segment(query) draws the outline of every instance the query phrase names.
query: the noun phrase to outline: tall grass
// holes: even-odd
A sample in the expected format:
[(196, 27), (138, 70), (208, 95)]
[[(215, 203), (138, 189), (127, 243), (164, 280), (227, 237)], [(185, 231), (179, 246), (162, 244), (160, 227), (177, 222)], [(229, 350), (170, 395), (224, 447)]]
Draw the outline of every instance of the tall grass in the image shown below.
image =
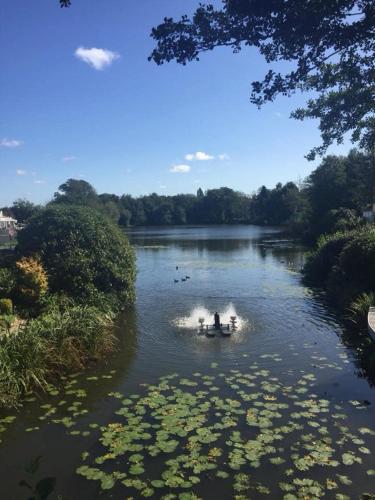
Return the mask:
[(368, 312), (370, 307), (375, 306), (375, 292), (365, 293), (361, 294), (358, 298), (351, 303), (349, 310), (350, 319), (356, 323), (361, 324), (359, 323), (364, 323), (367, 319)]
[(56, 304), (46, 312), (37, 318), (22, 324), (13, 332), (7, 322), (0, 323), (0, 404), (7, 406), (16, 405), (25, 393), (32, 390), (43, 390), (47, 384), (56, 380), (59, 374), (72, 370), (80, 370), (92, 361), (96, 361), (114, 350), (116, 341), (113, 331), (113, 315), (103, 313), (93, 306), (85, 306), (73, 305), (67, 308), (60, 307)]

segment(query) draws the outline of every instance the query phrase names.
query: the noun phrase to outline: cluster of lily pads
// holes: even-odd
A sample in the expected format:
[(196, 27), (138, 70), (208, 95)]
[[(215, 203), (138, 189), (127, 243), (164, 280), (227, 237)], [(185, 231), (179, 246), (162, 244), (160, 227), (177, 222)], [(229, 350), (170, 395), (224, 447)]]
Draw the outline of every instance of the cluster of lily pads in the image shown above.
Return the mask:
[[(151, 497), (166, 500), (179, 499), (184, 500), (213, 497), (243, 499), (270, 496), (287, 500), (320, 498), (326, 496), (340, 500), (353, 498), (353, 491), (358, 492), (358, 482), (375, 487), (375, 469), (370, 459), (375, 447), (375, 431), (365, 426), (354, 429), (347, 411), (369, 410), (364, 402), (353, 400), (343, 404), (318, 395), (316, 374), (289, 368), (280, 377), (262, 366), (264, 362), (275, 366), (281, 359), (280, 354), (264, 354), (244, 371), (236, 370), (221, 372), (218, 363), (211, 363), (209, 374), (195, 373), (186, 379), (174, 374), (159, 378), (155, 385), (144, 384), (140, 393), (126, 396), (117, 391), (109, 394), (116, 402), (117, 409), (110, 422), (103, 426), (89, 418), (89, 408), (85, 402), (90, 387), (114, 376), (114, 370), (104, 375), (86, 377), (85, 389), (81, 388), (79, 373), (63, 378), (62, 387), (48, 387), (49, 401), (39, 407), (44, 411), (37, 417), (40, 422), (62, 425), (70, 436), (90, 438), (89, 450), (81, 453), (82, 464), (76, 469), (79, 475), (97, 483), (98, 495), (108, 490), (110, 496), (133, 498)], [(340, 369), (336, 363), (327, 365), (325, 356), (313, 356), (314, 368)], [(0, 433), (4, 432), (16, 417), (10, 416), (0, 419)], [(40, 426), (26, 428), (27, 432), (38, 431)], [(36, 396), (29, 395), (25, 401), (32, 403)], [(362, 498), (375, 498), (369, 493)]]
[[(13, 423), (16, 420), (16, 416), (7, 416), (5, 417), (0, 419), (0, 435), (6, 431), (9, 425)], [(0, 438), (0, 444), (2, 441), (1, 436)]]
[(227, 373), (217, 373), (217, 364), (211, 365), (212, 375), (195, 373), (189, 378), (180, 378), (176, 373), (160, 378), (156, 385), (146, 385), (143, 393), (125, 397), (120, 393), (111, 393), (119, 402), (119, 408), (112, 422), (98, 429), (100, 454), (82, 453), (83, 464), (77, 469), (77, 473), (89, 480), (97, 481), (101, 490), (124, 489), (124, 493), (134, 498), (145, 497), (186, 500), (206, 497), (204, 493), (211, 486), (227, 492), (223, 497), (231, 497), (239, 500), (270, 495), (287, 500), (303, 498), (315, 499), (329, 494), (338, 500), (349, 499), (353, 478), (363, 474), (367, 484), (375, 472), (369, 464), (371, 450), (367, 441), (374, 440), (375, 431), (366, 427), (351, 431), (346, 422), (347, 417), (341, 404), (336, 404), (314, 393), (315, 374), (301, 372), (298, 380), (287, 385), (269, 371), (254, 363), (247, 374), (234, 369)]

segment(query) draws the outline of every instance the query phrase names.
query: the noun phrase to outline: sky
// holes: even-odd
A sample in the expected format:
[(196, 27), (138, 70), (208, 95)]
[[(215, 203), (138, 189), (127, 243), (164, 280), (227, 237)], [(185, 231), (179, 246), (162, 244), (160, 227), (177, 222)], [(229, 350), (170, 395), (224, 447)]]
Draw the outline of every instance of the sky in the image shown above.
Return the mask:
[[(309, 162), (303, 157), (321, 141), (316, 121), (299, 122), (288, 118), (292, 110), (304, 104), (309, 95), (280, 98), (258, 110), (250, 101), (251, 81), (260, 79), (269, 68), (255, 48), (247, 48), (237, 55), (225, 47), (201, 56), (200, 61), (181, 66), (173, 62), (159, 67), (147, 59), (155, 45), (150, 35), (153, 26), (160, 24), (164, 17), (176, 17), (194, 12), (199, 0), (73, 0), (70, 9), (61, 9), (57, 0), (1, 0), (0, 57), (0, 206), (10, 205), (16, 198), (26, 198), (37, 203), (47, 202), (67, 178), (86, 179), (101, 193), (131, 194), (137, 196), (154, 192), (161, 194), (194, 193), (200, 186), (203, 190), (225, 186), (251, 194), (262, 185), (273, 187), (277, 182), (300, 181), (317, 166), (317, 162)], [(350, 144), (330, 147), (329, 154), (345, 154), (350, 148)]]

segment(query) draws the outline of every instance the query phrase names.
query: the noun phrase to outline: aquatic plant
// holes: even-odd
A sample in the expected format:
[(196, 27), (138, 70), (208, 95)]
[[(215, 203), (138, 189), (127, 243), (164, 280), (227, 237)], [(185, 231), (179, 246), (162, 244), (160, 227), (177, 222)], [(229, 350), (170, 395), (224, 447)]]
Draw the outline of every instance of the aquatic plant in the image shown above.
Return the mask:
[(0, 405), (11, 406), (19, 403), (21, 397), (30, 390), (46, 390), (48, 381), (53, 381), (57, 375), (69, 371), (82, 369), (91, 361), (101, 359), (114, 349), (116, 341), (113, 332), (113, 315), (109, 314), (105, 315), (99, 310), (91, 306), (83, 306), (75, 305), (66, 309), (53, 308), (40, 316), (25, 323), (20, 323), (17, 330), (10, 333), (5, 324), (0, 323)]
[[(109, 395), (122, 403), (110, 423), (100, 428), (98, 437), (103, 452), (97, 456), (84, 452), (83, 463), (76, 472), (88, 480), (97, 481), (102, 490), (116, 489), (120, 496), (121, 486), (127, 494), (136, 497), (171, 498), (199, 498), (200, 489), (212, 481), (223, 481), (223, 491), (234, 498), (249, 498), (253, 493), (268, 495), (273, 489), (258, 476), (264, 467), (275, 467), (275, 474), (286, 478), (278, 484), (278, 495), (287, 499), (319, 498), (334, 490), (338, 498), (349, 498), (347, 493), (352, 480), (343, 472), (348, 468), (367, 463), (370, 450), (365, 444), (364, 435), (373, 438), (375, 431), (366, 427), (352, 430), (347, 425), (343, 407), (315, 394), (313, 388), (317, 379), (313, 373), (302, 372), (294, 387), (284, 384), (271, 372), (253, 364), (250, 372), (231, 371), (212, 375), (193, 374), (191, 378), (179, 378), (176, 373), (163, 377), (154, 385), (148, 385), (145, 394), (135, 394), (122, 398), (121, 392)], [(326, 468), (327, 472), (317, 480), (316, 471)], [(333, 426), (328, 430), (328, 417), (332, 420)], [(372, 469), (368, 467), (367, 476), (372, 476)]]
[(375, 292), (365, 293), (361, 294), (358, 298), (353, 301), (350, 306), (349, 309), (350, 318), (355, 322), (360, 323), (364, 323), (367, 319), (368, 312), (370, 307), (375, 306)]

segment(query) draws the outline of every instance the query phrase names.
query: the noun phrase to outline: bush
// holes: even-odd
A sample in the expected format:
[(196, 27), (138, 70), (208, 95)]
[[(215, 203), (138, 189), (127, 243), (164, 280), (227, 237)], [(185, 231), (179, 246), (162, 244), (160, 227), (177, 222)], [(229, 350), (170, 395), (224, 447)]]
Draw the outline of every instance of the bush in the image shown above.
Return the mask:
[(332, 235), (324, 235), (319, 238), (316, 250), (309, 255), (303, 270), (304, 275), (311, 284), (320, 285), (325, 285), (333, 268), (338, 264), (340, 254), (345, 245), (350, 241), (353, 236), (349, 231), (345, 233), (336, 233)]
[(355, 287), (362, 291), (367, 292), (375, 290), (375, 230), (372, 229), (366, 232), (356, 232), (342, 250), (339, 257), (339, 261), (337, 267), (334, 271), (332, 279), (336, 281), (341, 286), (348, 286)]
[(6, 298), (12, 296), (13, 291), (15, 283), (14, 273), (12, 272), (10, 268), (0, 268), (0, 298)]
[(352, 302), (349, 308), (350, 318), (355, 322), (365, 324), (370, 307), (375, 306), (375, 292), (368, 293), (364, 293), (360, 295), (357, 299)]
[(330, 295), (336, 302), (346, 306), (362, 294), (370, 294), (375, 291), (375, 227), (368, 227), (345, 233), (337, 233), (333, 235), (321, 237), (317, 248), (309, 257), (304, 268), (304, 274), (309, 282), (321, 286), (325, 286)]
[(49, 347), (48, 363), (56, 370), (76, 370), (83, 369), (89, 360), (100, 359), (113, 350), (115, 339), (112, 333), (113, 327), (113, 316), (109, 314), (104, 314), (93, 306), (80, 306), (76, 305), (65, 309), (61, 309), (57, 307), (52, 308), (38, 318), (29, 322), (27, 326), (29, 332), (46, 340)]
[(23, 304), (32, 306), (38, 304), (46, 293), (48, 288), (48, 282), (47, 275), (39, 259), (31, 257), (25, 257), (16, 262), (16, 281), (15, 290), (16, 298)]
[(0, 299), (0, 315), (11, 315), (13, 312), (13, 304), (11, 299), (3, 298), (5, 299)]
[(10, 333), (6, 331), (0, 331), (0, 404), (6, 406), (15, 406), (24, 393), (31, 389), (39, 388), (44, 389), (47, 384), (46, 378), (48, 374), (46, 359), (48, 352), (48, 348), (47, 341), (39, 336), (34, 335), (29, 329), (21, 327), (18, 333)]
[(95, 361), (102, 358), (115, 348), (115, 338), (113, 334), (113, 319), (111, 315), (105, 315), (99, 310), (93, 307), (76, 305), (65, 309), (64, 306), (58, 307), (56, 303), (52, 308), (37, 318), (19, 324), (18, 330), (12, 332), (5, 324), (0, 323), (0, 403), (7, 406), (16, 405), (25, 392), (46, 388), (48, 383), (53, 382), (61, 373), (83, 369), (91, 360)]
[(17, 250), (18, 254), (24, 256), (30, 256), (38, 254), (48, 274), (51, 293), (62, 292), (82, 302), (91, 302), (100, 299), (101, 293), (110, 298), (118, 307), (133, 302), (135, 297), (134, 285), (135, 279), (135, 255), (127, 239), (120, 229), (95, 210), (83, 207), (51, 205), (30, 220), (27, 226), (19, 235)]

